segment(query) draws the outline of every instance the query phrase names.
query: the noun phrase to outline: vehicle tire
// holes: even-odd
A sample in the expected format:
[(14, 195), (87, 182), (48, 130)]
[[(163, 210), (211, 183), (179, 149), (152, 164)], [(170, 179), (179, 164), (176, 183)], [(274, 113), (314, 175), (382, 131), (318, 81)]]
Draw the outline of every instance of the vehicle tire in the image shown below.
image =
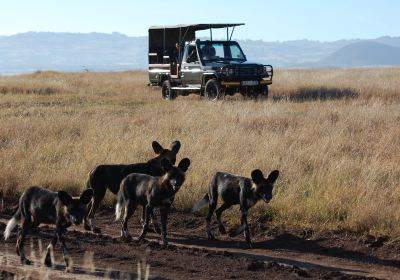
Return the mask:
[(214, 101), (223, 98), (223, 94), (221, 90), (221, 88), (217, 80), (215, 79), (211, 79), (207, 81), (204, 94), (207, 99), (211, 101)]
[(176, 98), (176, 94), (174, 92), (171, 88), (171, 84), (169, 80), (165, 80), (162, 84), (161, 91), (162, 98), (165, 100), (172, 100)]

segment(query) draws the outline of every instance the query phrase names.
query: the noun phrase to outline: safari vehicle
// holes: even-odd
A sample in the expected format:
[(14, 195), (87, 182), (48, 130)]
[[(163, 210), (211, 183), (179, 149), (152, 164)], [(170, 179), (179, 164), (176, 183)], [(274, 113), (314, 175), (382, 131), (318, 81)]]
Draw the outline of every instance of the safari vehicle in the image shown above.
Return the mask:
[[(210, 100), (222, 99), (226, 95), (232, 95), (238, 92), (247, 97), (255, 98), (260, 96), (266, 98), (268, 94), (268, 86), (272, 83), (273, 69), (271, 65), (248, 62), (239, 44), (231, 39), (236, 26), (245, 25), (242, 23), (235, 23), (231, 24), (203, 24), (181, 25), (155, 26), (149, 27), (149, 85), (161, 87), (162, 98), (166, 100), (174, 100), (178, 95), (185, 96), (192, 93), (199, 94)], [(215, 28), (226, 28), (226, 40), (213, 41), (211, 31)], [(210, 29), (210, 40), (196, 40), (196, 31)]]

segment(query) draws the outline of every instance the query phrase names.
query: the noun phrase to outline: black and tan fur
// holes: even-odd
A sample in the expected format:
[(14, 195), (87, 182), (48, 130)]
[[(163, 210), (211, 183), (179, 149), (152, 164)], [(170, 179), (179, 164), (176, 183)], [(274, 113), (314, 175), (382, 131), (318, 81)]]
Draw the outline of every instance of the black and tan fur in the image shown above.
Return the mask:
[(118, 198), (116, 208), (116, 220), (120, 220), (123, 210), (124, 214), (122, 221), (121, 237), (129, 241), (131, 237), (128, 230), (128, 220), (133, 215), (135, 210), (138, 205), (142, 205), (146, 209), (145, 214), (145, 220), (142, 232), (139, 239), (143, 239), (148, 231), (149, 221), (149, 217), (153, 211), (154, 206), (160, 208), (161, 224), (161, 237), (164, 244), (168, 244), (166, 228), (168, 212), (177, 192), (185, 181), (185, 172), (189, 169), (190, 161), (188, 158), (183, 158), (176, 168), (168, 159), (161, 159), (161, 165), (165, 175), (157, 177), (143, 174), (134, 173), (129, 175), (122, 181), (120, 190), (118, 194)]
[(227, 234), (221, 219), (222, 212), (234, 205), (239, 204), (241, 213), (241, 225), (236, 234), (237, 234), (244, 230), (244, 236), (250, 248), (252, 245), (247, 219), (248, 209), (255, 205), (260, 199), (264, 200), (267, 204), (272, 198), (272, 192), (274, 184), (279, 175), (279, 171), (277, 170), (272, 171), (266, 179), (261, 171), (258, 169), (251, 171), (251, 178), (242, 177), (225, 172), (218, 172), (213, 176), (209, 185), (209, 191), (193, 208), (193, 212), (205, 207), (208, 203), (209, 207), (206, 219), (206, 231), (209, 239), (214, 239), (210, 225), (211, 218), (217, 206), (218, 198), (220, 196), (223, 203), (216, 211), (216, 215), (219, 229), (222, 234)]
[(14, 227), (19, 223), (20, 227), (17, 236), (16, 251), (20, 259), (22, 264), (29, 264), (32, 262), (26, 258), (24, 251), (24, 242), (28, 230), (36, 227), (43, 223), (56, 225), (55, 233), (47, 249), (45, 260), (45, 265), (52, 266), (50, 254), (51, 249), (60, 241), (66, 266), (70, 266), (68, 262), (69, 258), (64, 238), (64, 234), (67, 228), (73, 224), (77, 225), (81, 224), (88, 211), (87, 206), (91, 199), (93, 194), (93, 190), (85, 190), (80, 197), (72, 197), (67, 193), (63, 191), (56, 192), (52, 192), (41, 187), (33, 186), (27, 189), (21, 196), (19, 200), (19, 207), (14, 215), (7, 224), (4, 234), (6, 240), (9, 238)]
[[(128, 174), (135, 173), (147, 174), (153, 176), (159, 176), (163, 175), (163, 171), (161, 167), (161, 159), (167, 159), (175, 165), (176, 156), (181, 146), (179, 141), (173, 141), (169, 149), (163, 148), (157, 141), (153, 141), (152, 144), (153, 149), (157, 156), (149, 161), (143, 163), (129, 164), (122, 164), (100, 165), (93, 169), (89, 174), (86, 186), (87, 189), (93, 189), (94, 192), (92, 201), (89, 207), (89, 211), (88, 216), (85, 220), (85, 229), (95, 232), (100, 232), (100, 229), (95, 226), (95, 220), (94, 215), (105, 195), (108, 188), (113, 194), (117, 194), (119, 190), (121, 182)], [(144, 208), (143, 210), (143, 217), (144, 215)]]

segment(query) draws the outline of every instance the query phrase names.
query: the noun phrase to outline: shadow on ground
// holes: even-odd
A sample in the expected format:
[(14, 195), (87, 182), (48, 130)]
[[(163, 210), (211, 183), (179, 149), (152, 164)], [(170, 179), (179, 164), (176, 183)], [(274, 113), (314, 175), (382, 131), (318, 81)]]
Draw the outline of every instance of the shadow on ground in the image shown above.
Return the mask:
[[(366, 263), (377, 264), (389, 267), (400, 268), (400, 260), (383, 259), (360, 252), (350, 250), (339, 247), (326, 247), (320, 244), (326, 240), (325, 238), (320, 238), (313, 240), (302, 238), (289, 233), (283, 233), (271, 239), (254, 243), (254, 249), (277, 250), (281, 250), (296, 251), (300, 253), (309, 253), (338, 258), (351, 260)], [(208, 247), (240, 249), (245, 249), (247, 244), (243, 241), (229, 240), (209, 240), (205, 238), (197, 236), (186, 239), (183, 234), (180, 238), (175, 240), (171, 237), (171, 241), (187, 245), (194, 245)]]
[(302, 102), (313, 101), (322, 100), (320, 101), (327, 100), (333, 100), (344, 99), (357, 98), (359, 95), (359, 93), (353, 89), (349, 88), (336, 88), (320, 87), (315, 88), (301, 88), (291, 94), (287, 96), (274, 96), (272, 101), (277, 101), (286, 100), (296, 102)]

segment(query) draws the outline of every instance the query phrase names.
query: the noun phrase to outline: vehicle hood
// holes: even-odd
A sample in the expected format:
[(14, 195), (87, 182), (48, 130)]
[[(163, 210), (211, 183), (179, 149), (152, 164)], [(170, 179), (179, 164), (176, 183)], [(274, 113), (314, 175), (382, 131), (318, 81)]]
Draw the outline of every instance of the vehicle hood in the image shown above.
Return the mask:
[(219, 69), (220, 67), (232, 65), (236, 66), (236, 65), (240, 67), (240, 65), (248, 66), (251, 65), (261, 65), (261, 64), (253, 62), (247, 61), (242, 62), (240, 61), (229, 61), (223, 62), (217, 61), (219, 62), (208, 62), (203, 65), (207, 66), (211, 66), (214, 69)]

